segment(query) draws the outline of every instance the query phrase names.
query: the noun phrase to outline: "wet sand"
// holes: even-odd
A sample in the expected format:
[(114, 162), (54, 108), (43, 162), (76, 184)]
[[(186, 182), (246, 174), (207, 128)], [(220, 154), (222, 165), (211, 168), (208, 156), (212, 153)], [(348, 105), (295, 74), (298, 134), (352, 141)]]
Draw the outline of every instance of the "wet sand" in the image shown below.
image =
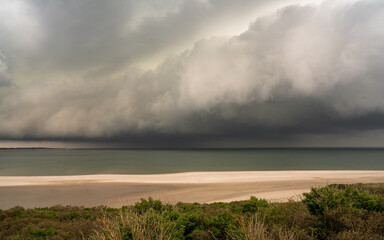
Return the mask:
[(87, 175), (65, 176), (0, 176), (0, 209), (6, 209), (18, 205), (28, 208), (33, 207), (45, 207), (59, 204), (64, 205), (78, 205), (89, 206), (106, 205), (114, 207), (131, 204), (149, 196), (173, 203), (180, 201), (187, 202), (208, 202), (244, 200), (254, 196), (272, 201), (286, 201), (290, 199), (299, 199), (302, 193), (309, 191), (311, 187), (317, 187), (335, 183), (355, 183), (384, 182), (384, 171), (256, 171), (248, 172), (194, 172), (170, 174), (130, 175)]

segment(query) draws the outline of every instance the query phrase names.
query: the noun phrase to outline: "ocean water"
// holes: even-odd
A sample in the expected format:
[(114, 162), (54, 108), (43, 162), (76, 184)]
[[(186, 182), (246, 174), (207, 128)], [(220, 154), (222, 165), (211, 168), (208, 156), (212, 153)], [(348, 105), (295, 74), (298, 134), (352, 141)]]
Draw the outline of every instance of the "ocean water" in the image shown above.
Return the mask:
[(0, 151), (0, 176), (40, 176), (96, 174), (145, 174), (168, 173), (199, 171), (248, 171), (271, 170), (384, 170), (384, 149), (257, 149), (223, 150), (212, 149), (208, 150), (22, 150)]

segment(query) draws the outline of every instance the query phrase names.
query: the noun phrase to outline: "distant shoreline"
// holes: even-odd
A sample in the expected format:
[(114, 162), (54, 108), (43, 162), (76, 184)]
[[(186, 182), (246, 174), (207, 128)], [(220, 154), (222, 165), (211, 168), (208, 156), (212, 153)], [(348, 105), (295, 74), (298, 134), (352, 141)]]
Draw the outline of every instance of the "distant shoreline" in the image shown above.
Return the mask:
[(171, 202), (225, 202), (248, 199), (251, 195), (273, 201), (286, 201), (291, 198), (298, 199), (303, 192), (309, 191), (311, 187), (317, 187), (335, 183), (369, 183), (384, 182), (384, 171), (369, 170), (359, 171), (361, 170), (333, 171), (327, 170), (323, 171), (248, 171), (226, 172), (192, 172), (168, 174), (126, 175), (111, 174), (107, 175), (42, 176), (0, 176), (0, 208), (4, 209), (18, 205), (25, 207), (45, 207), (59, 204), (66, 205), (78, 205), (91, 206), (104, 205), (116, 207), (137, 202), (141, 198), (152, 197)]
[(26, 150), (134, 150), (157, 151), (173, 151), (171, 150), (180, 151), (233, 151), (256, 150), (384, 150), (384, 147), (263, 147), (257, 148), (259, 147), (251, 148), (60, 148), (38, 147), (13, 147), (15, 148), (9, 147), (11, 148), (0, 148), (0, 151), (7, 151), (12, 150), (16, 151), (21, 150), (19, 151)]
[(36, 147), (32, 147), (30, 148), (0, 148), (0, 151), (17, 151), (34, 150), (69, 150), (66, 148), (52, 148)]

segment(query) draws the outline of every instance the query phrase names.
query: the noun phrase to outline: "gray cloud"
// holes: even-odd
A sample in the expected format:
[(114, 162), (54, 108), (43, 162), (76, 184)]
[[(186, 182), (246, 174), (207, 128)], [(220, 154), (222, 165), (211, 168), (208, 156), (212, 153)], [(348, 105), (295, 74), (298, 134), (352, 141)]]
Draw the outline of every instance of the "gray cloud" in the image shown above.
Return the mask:
[(12, 79), (8, 72), (8, 65), (5, 56), (0, 52), (0, 87), (4, 86), (8, 86), (12, 83), (11, 82)]
[[(249, 16), (260, 6), (268, 5), (263, 1), (245, 0), (234, 1), (224, 0), (188, 0), (178, 1), (172, 0), (158, 1), (154, 0), (132, 1), (92, 1), (88, 0), (78, 1), (46, 1), (38, 0), (30, 1), (16, 0), (11, 2), (3, 1), (0, 16), (5, 19), (0, 28), (0, 47), (6, 48), (10, 52), (19, 54), (17, 61), (23, 61), (23, 66), (19, 65), (19, 71), (24, 71), (31, 79), (38, 71), (37, 82), (51, 74), (56, 75), (80, 75), (89, 79), (100, 78), (106, 78), (127, 66), (145, 61), (151, 62), (153, 57), (161, 58), (169, 52), (173, 52), (192, 43), (208, 33), (213, 34), (220, 33), (220, 28), (229, 28), (245, 16)], [(274, 0), (273, 2), (281, 2), (281, 0)]]
[[(4, 96), (0, 104), (0, 134), (3, 139), (93, 139), (128, 142), (135, 141), (140, 144), (184, 145), (197, 146), (201, 143), (228, 142), (276, 143), (281, 145), (313, 139), (314, 144), (318, 144), (322, 136), (334, 136), (341, 144), (351, 136), (363, 135), (375, 139), (370, 133), (379, 133), (384, 127), (384, 55), (384, 31), (380, 24), (384, 21), (384, 2), (377, 1), (336, 2), (327, 1), (318, 5), (292, 5), (251, 23), (248, 30), (237, 36), (210, 37), (197, 41), (191, 49), (169, 56), (155, 70), (145, 70), (135, 67), (134, 61), (173, 48), (170, 46), (190, 39), (207, 20), (211, 25), (231, 13), (242, 12), (250, 3), (244, 1), (234, 9), (230, 2), (220, 5), (218, 1), (197, 1), (159, 6), (147, 3), (137, 6), (127, 1), (124, 6), (111, 4), (106, 8), (103, 2), (95, 2), (90, 8), (87, 2), (71, 5), (71, 11), (56, 12), (64, 2), (50, 2), (45, 8), (33, 9), (44, 24), (40, 26), (48, 36), (41, 35), (43, 46), (39, 52), (29, 57), (37, 62), (28, 66), (47, 67), (53, 75), (14, 87)], [(213, 10), (223, 8), (218, 16), (210, 16)]]

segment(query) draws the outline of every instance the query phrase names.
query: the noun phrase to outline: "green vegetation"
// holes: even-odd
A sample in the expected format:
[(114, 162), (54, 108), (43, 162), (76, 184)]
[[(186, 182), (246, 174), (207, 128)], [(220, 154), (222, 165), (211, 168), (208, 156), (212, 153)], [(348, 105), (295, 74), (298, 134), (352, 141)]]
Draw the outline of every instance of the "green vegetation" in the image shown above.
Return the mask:
[(143, 239), (147, 240), (156, 239), (168, 240), (177, 239), (194, 240), (213, 239), (242, 239), (247, 240), (266, 239), (379, 239), (384, 239), (384, 183), (376, 184), (333, 185), (321, 188), (313, 188), (310, 193), (305, 193), (301, 202), (272, 203), (253, 197), (246, 201), (240, 201), (228, 203), (199, 204), (178, 203), (174, 205), (163, 203), (152, 198), (144, 199), (132, 206), (125, 206), (120, 209), (103, 207), (90, 208), (58, 206), (47, 208), (24, 209), (18, 206), (8, 210), (0, 210), (0, 239), (95, 239)]

